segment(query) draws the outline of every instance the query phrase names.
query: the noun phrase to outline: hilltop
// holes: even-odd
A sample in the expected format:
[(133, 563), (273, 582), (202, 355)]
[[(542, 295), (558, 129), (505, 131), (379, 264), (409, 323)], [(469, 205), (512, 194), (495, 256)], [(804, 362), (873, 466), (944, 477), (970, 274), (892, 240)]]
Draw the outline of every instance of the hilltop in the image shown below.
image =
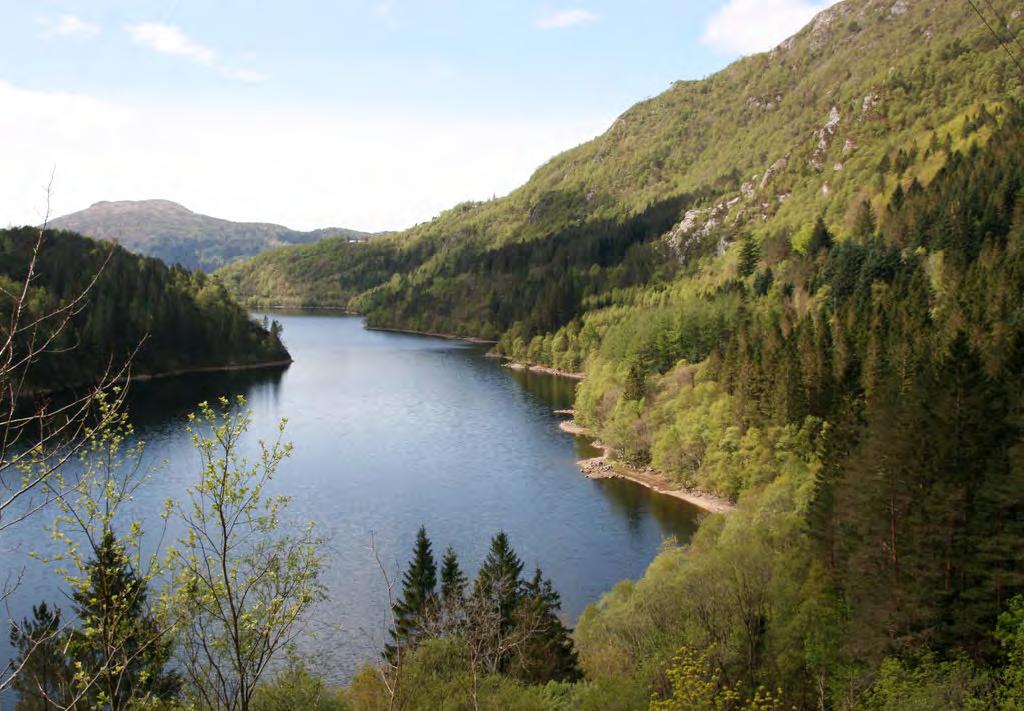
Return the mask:
[(156, 199), (136, 201), (100, 201), (86, 209), (51, 220), (49, 227), (73, 231), (99, 239), (117, 242), (132, 252), (158, 258), (170, 265), (175, 264), (210, 272), (235, 260), (250, 257), (269, 249), (286, 245), (312, 243), (330, 236), (344, 241), (369, 239), (368, 233), (341, 228), (328, 228), (305, 232), (270, 223), (234, 222), (196, 213), (172, 201)]

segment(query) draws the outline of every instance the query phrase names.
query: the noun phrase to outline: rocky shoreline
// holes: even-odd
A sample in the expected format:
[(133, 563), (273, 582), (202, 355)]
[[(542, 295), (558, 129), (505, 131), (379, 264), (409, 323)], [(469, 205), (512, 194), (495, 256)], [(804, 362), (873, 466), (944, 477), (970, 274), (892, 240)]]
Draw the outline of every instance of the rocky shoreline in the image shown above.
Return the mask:
[(546, 374), (569, 378), (577, 380), (582, 380), (586, 378), (586, 374), (582, 372), (572, 372), (560, 370), (546, 366), (538, 365), (533, 365), (511, 360), (503, 364), (503, 367), (519, 371), (526, 371)]
[[(638, 469), (613, 460), (611, 448), (595, 440), (594, 446), (602, 450), (603, 455), (578, 461), (578, 465), (581, 471), (587, 478), (594, 479), (618, 478), (628, 480), (646, 487), (658, 493), (679, 499), (712, 513), (730, 513), (736, 510), (736, 505), (728, 500), (705, 491), (681, 487), (662, 473), (650, 468)], [(579, 425), (573, 420), (564, 420), (559, 424), (562, 430), (574, 435), (593, 437), (592, 433)]]

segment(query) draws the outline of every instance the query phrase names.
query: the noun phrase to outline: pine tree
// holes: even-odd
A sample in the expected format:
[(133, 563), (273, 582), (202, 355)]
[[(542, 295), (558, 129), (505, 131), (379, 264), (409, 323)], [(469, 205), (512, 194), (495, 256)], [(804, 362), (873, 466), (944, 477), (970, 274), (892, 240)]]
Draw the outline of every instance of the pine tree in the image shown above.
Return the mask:
[(459, 565), (455, 551), (449, 546), (446, 550), (442, 561), (441, 574), (441, 597), (444, 602), (451, 604), (459, 604), (463, 600), (468, 582)]
[(427, 535), (425, 527), (421, 526), (417, 534), (413, 552), (413, 556), (403, 577), (403, 589), (402, 596), (393, 606), (395, 625), (392, 631), (393, 644), (388, 645), (385, 650), (385, 656), (390, 660), (394, 660), (399, 646), (404, 648), (415, 646), (418, 641), (422, 617), (426, 611), (428, 605), (434, 597), (437, 584), (437, 569), (432, 550), (432, 545)]
[(178, 695), (182, 681), (177, 672), (165, 671), (172, 654), (171, 641), (162, 637), (158, 623), (146, 610), (147, 584), (134, 569), (122, 545), (112, 531), (107, 529), (87, 570), (87, 587), (74, 592), (75, 611), (81, 624), (81, 630), (73, 633), (69, 649), (76, 662), (81, 662), (88, 673), (98, 679), (88, 695), (94, 702), (115, 709), (127, 708), (141, 700), (172, 699)]

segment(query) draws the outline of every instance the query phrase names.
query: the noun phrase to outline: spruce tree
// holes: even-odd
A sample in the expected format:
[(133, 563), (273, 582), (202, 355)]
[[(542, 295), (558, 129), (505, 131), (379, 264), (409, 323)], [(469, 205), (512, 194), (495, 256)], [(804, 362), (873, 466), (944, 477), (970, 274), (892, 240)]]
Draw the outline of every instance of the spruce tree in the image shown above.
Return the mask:
[(827, 250), (831, 248), (833, 243), (833, 238), (826, 225), (822, 217), (818, 216), (815, 221), (807, 247), (807, 254), (814, 255), (823, 250)]
[(432, 545), (427, 535), (425, 527), (421, 526), (417, 534), (413, 552), (413, 556), (403, 577), (403, 590), (401, 598), (393, 605), (394, 621), (392, 633), (393, 644), (386, 646), (385, 655), (390, 660), (394, 660), (398, 647), (412, 647), (417, 643), (423, 616), (429, 603), (434, 597), (437, 584), (437, 569), (432, 550)]
[(853, 229), (853, 236), (862, 240), (866, 240), (874, 236), (877, 230), (877, 220), (873, 208), (868, 200), (863, 200), (858, 207), (855, 217)]
[(446, 603), (453, 604), (458, 604), (462, 602), (468, 582), (459, 565), (455, 551), (449, 546), (446, 550), (442, 561), (441, 574), (441, 586), (440, 591), (442, 600)]
[(532, 579), (523, 585), (522, 598), (516, 613), (517, 621), (527, 627), (537, 630), (528, 642), (525, 652), (521, 657), (523, 661), (517, 675), (523, 683), (544, 684), (550, 681), (569, 682), (578, 680), (582, 677), (578, 664), (578, 659), (570, 633), (557, 615), (561, 607), (560, 596), (549, 579), (545, 579), (538, 566)]
[(740, 278), (746, 278), (755, 272), (760, 256), (760, 251), (758, 243), (748, 234), (741, 242), (737, 271)]
[(502, 627), (506, 628), (511, 625), (514, 611), (521, 597), (521, 576), (523, 564), (510, 545), (507, 535), (502, 530), (492, 539), (490, 549), (479, 571), (474, 590), (474, 596), (486, 598), (495, 603), (500, 611)]
[(75, 610), (81, 624), (81, 630), (72, 633), (69, 649), (74, 659), (82, 664), (89, 675), (97, 678), (88, 695), (93, 702), (114, 709), (126, 708), (142, 700), (168, 700), (178, 696), (182, 681), (177, 673), (164, 670), (171, 660), (172, 642), (161, 635), (159, 624), (147, 611), (147, 584), (133, 567), (123, 546), (112, 531), (107, 529), (87, 570), (87, 587), (74, 591)]

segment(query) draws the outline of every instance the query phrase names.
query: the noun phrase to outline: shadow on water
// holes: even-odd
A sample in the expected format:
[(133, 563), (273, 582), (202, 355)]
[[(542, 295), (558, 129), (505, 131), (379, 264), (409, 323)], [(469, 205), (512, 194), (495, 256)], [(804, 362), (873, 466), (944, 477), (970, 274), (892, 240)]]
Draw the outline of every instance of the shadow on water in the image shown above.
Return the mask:
[(134, 426), (141, 428), (162, 425), (169, 420), (180, 421), (189, 413), (194, 411), (198, 403), (205, 401), (213, 402), (222, 395), (232, 399), (240, 395), (251, 401), (256, 393), (264, 394), (276, 401), (280, 394), (281, 384), (291, 366), (276, 366), (267, 368), (234, 371), (199, 373), (133, 383), (129, 389), (126, 404)]

